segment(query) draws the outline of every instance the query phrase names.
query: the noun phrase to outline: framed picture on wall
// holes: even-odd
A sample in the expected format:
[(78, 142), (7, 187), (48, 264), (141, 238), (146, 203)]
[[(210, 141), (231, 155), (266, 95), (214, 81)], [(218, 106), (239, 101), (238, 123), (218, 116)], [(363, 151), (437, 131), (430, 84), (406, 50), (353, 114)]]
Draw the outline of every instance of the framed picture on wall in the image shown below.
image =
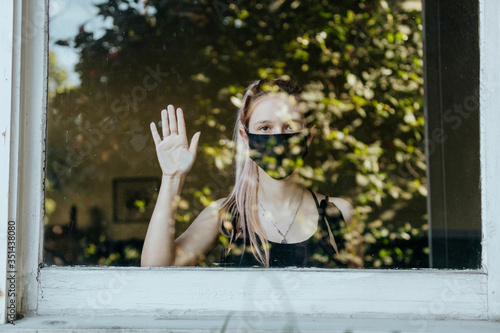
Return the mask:
[(117, 178), (113, 179), (113, 220), (117, 223), (142, 222), (149, 222), (156, 202), (161, 179), (153, 177), (139, 177), (135, 178)]

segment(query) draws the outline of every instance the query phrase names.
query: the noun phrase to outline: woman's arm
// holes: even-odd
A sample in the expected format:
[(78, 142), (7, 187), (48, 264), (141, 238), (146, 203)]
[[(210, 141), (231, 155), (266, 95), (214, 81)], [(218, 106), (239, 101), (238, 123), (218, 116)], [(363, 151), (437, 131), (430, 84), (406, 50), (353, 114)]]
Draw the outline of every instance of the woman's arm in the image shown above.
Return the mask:
[(155, 124), (151, 122), (151, 130), (163, 176), (158, 198), (146, 235), (141, 258), (141, 266), (165, 266), (194, 264), (197, 255), (199, 250), (207, 251), (208, 247), (213, 244), (217, 238), (217, 215), (212, 214), (216, 205), (206, 208), (195, 221), (185, 234), (179, 237), (180, 241), (175, 241), (175, 223), (180, 195), (186, 174), (190, 171), (195, 159), (200, 133), (196, 133), (192, 138), (190, 146), (188, 146), (184, 119), (182, 110), (177, 108), (177, 117), (173, 106), (169, 105), (167, 110), (161, 111), (163, 139), (159, 134)]
[(337, 206), (341, 212), (343, 217), (346, 224), (347, 225), (351, 222), (355, 214), (354, 208), (353, 207), (347, 200), (337, 197), (329, 197), (329, 201)]
[[(187, 230), (174, 241), (175, 231), (175, 222), (178, 203), (183, 180), (169, 179), (164, 177), (161, 186), (156, 206), (151, 219), (146, 236), (142, 253), (141, 262), (141, 266), (193, 266), (213, 249), (217, 241), (219, 234), (219, 225), (218, 210), (224, 199), (220, 199), (214, 202), (205, 208), (190, 225)], [(161, 205), (160, 202), (171, 203)]]
[(148, 228), (143, 247), (141, 259), (141, 266), (169, 266), (173, 265), (175, 258), (174, 246), (175, 224), (178, 202), (184, 179), (183, 177), (173, 177), (163, 176), (155, 208), (152, 215)]
[(206, 256), (215, 246), (218, 240), (220, 234), (218, 213), (219, 209), (225, 198), (222, 198), (212, 203), (203, 210), (191, 224), (186, 231), (179, 236), (175, 241), (175, 257), (174, 266), (194, 266), (198, 261)]
[(352, 225), (352, 228), (348, 228), (350, 234), (350, 238), (344, 240), (345, 251), (343, 255), (345, 260), (347, 261), (347, 268), (364, 268), (364, 253), (363, 236), (359, 229), (359, 226), (353, 220), (355, 216), (355, 211), (352, 205), (347, 200), (336, 197), (332, 197), (328, 200), (335, 204), (341, 212), (345, 222), (346, 226)]

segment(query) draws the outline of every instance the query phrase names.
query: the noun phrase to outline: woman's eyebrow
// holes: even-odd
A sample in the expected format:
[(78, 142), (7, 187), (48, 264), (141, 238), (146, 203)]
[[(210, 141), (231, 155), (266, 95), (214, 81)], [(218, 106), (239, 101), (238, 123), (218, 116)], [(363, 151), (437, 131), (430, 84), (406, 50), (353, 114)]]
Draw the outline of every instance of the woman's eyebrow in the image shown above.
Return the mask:
[[(255, 123), (254, 126), (258, 126), (262, 124), (272, 124), (274, 123), (270, 120), (260, 120)], [(284, 123), (285, 124), (291, 122), (289, 121), (301, 124), (303, 124), (303, 121), (300, 119), (297, 118), (293, 119), (288, 119), (290, 120)]]
[(299, 119), (290, 119), (287, 123), (289, 124), (291, 122), (297, 123), (301, 125), (305, 125), (304, 124), (303, 120)]
[(269, 120), (262, 120), (257, 122), (253, 125), (256, 126), (257, 126), (261, 124), (268, 124), (272, 122)]

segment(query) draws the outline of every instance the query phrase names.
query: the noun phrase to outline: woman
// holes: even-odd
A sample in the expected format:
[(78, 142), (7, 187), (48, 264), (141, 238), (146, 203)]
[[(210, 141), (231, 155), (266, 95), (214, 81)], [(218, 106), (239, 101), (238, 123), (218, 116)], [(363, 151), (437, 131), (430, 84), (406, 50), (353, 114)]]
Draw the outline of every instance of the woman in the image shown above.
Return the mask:
[(247, 88), (237, 119), (234, 134), (237, 145), (235, 187), (228, 197), (217, 200), (203, 210), (184, 233), (174, 240), (176, 212), (184, 179), (194, 163), (200, 132), (195, 133), (188, 147), (183, 112), (179, 107), (175, 114), (173, 105), (162, 111), (162, 139), (157, 130), (155, 124), (151, 122), (151, 130), (163, 176), (157, 201), (146, 236), (141, 259), (141, 266), (178, 266), (193, 265), (216, 246), (222, 233), (228, 238), (223, 247), (222, 266), (255, 266), (275, 267), (292, 266), (306, 267), (319, 266), (314, 262), (320, 254), (332, 257), (338, 250), (331, 229), (338, 229), (341, 223), (350, 221), (353, 215), (353, 207), (343, 199), (317, 194), (301, 185), (296, 170), (301, 164), (314, 135), (315, 125), (309, 130), (306, 123), (309, 117), (302, 109), (300, 101), (301, 88), (292, 81), (278, 80), (258, 80)]

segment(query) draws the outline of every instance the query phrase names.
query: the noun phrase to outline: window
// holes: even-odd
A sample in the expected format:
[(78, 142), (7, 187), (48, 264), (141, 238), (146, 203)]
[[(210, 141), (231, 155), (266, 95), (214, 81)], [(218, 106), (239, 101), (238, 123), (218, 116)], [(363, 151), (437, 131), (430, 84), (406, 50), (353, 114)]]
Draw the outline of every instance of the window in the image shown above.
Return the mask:
[[(316, 122), (317, 131), (300, 174), (302, 183), (322, 194), (345, 197), (352, 202), (358, 213), (356, 221), (344, 228), (331, 227), (338, 238), (353, 239), (341, 251), (340, 264), (327, 253), (318, 253), (314, 265), (335, 268), (339, 264), (369, 268), (429, 268), (427, 226), (422, 63), (422, 24), (419, 10), (401, 8), (395, 3), (369, 6), (360, 1), (318, 2), (315, 7), (289, 1), (263, 4), (256, 2), (240, 3), (235, 9), (220, 7), (220, 2), (182, 2), (175, 9), (169, 1), (151, 1), (143, 5), (122, 1), (75, 1), (62, 8), (56, 5), (49, 18), (49, 87), (47, 128), (46, 211), (44, 230), (44, 263), (51, 264), (138, 266), (140, 250), (155, 202), (154, 183), (149, 177), (158, 177), (159, 171), (154, 145), (148, 130), (150, 121), (159, 121), (159, 109), (171, 103), (184, 109), (189, 139), (196, 130), (202, 132), (198, 156), (184, 183), (177, 224), (177, 234), (181, 233), (209, 202), (228, 195), (234, 183), (233, 142), (231, 138), (237, 109), (244, 87), (257, 78), (274, 78), (286, 75), (300, 82), (306, 92), (303, 97)], [(217, 265), (221, 249), (216, 249), (198, 265)], [(317, 20), (309, 20), (317, 10), (321, 14)]]
[[(496, 174), (500, 161), (496, 149), (500, 144), (499, 130), (500, 122), (495, 108), (500, 104), (498, 53), (500, 46), (494, 42), (500, 31), (496, 20), (500, 14), (500, 4), (493, 0), (480, 0), (481, 72), (480, 156), (481, 160), (481, 218), (483, 230), (483, 268), (476, 271), (363, 271), (271, 270), (173, 269), (99, 268), (39, 268), (40, 259), (43, 176), (43, 144), (45, 116), (46, 58), (45, 35), (40, 28), (47, 8), (32, 2), (15, 3), (12, 11), (6, 10), (1, 24), (14, 29), (13, 36), (24, 36), (15, 40), (13, 53), (2, 52), (2, 68), (13, 74), (10, 119), (1, 118), (1, 129), (12, 144), (11, 152), (0, 150), (2, 159), (10, 162), (9, 172), (10, 182), (9, 210), (16, 217), (18, 248), (18, 271), (17, 298), (18, 312), (25, 315), (85, 315), (89, 318), (99, 315), (115, 315), (122, 311), (135, 314), (167, 313), (171, 315), (196, 314), (226, 315), (231, 311), (251, 311), (259, 318), (265, 312), (293, 312), (304, 314), (366, 315), (408, 317), (410, 326), (425, 327), (426, 321), (417, 318), (500, 319), (500, 300), (497, 292), (500, 287), (500, 266), (494, 255), (499, 252), (500, 236), (495, 226), (500, 212), (497, 203), (500, 193), (500, 180)], [(0, 221), (3, 234), (8, 228), (8, 220)], [(0, 183), (2, 192), (7, 193), (5, 181)], [(6, 286), (7, 275), (2, 273), (2, 283)], [(240, 281), (244, 287), (243, 291), (234, 281)], [(6, 250), (0, 253), (5, 263)], [(314, 294), (314, 303), (309, 302)]]

